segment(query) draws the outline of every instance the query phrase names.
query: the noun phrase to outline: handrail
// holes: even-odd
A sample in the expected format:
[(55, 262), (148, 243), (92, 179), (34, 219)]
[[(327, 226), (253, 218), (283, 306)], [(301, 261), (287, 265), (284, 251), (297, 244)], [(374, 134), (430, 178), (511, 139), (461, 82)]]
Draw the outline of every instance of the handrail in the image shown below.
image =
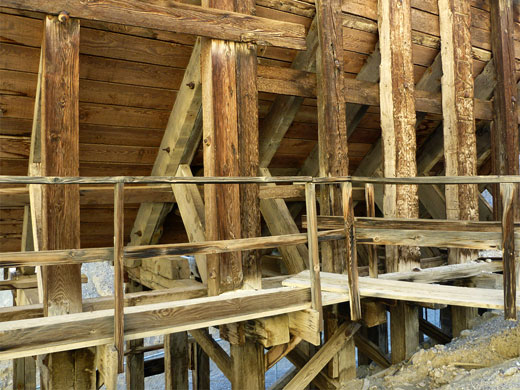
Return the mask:
[(382, 177), (360, 177), (354, 176), (332, 177), (292, 176), (266, 177), (193, 177), (159, 176), (136, 176), (80, 177), (32, 176), (14, 176), (0, 175), (0, 184), (114, 184), (121, 183), (130, 184), (134, 183), (149, 184), (242, 184), (293, 183), (331, 184), (347, 182), (358, 183), (419, 185), (436, 184), (454, 185), (461, 184), (491, 184), (520, 183), (520, 175), (461, 176), (439, 176), (386, 178)]

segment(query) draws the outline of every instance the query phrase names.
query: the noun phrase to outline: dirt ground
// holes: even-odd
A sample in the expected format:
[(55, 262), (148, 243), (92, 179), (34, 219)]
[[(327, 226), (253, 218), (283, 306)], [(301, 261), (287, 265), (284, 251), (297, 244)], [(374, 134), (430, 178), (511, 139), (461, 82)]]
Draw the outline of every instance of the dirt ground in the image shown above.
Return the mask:
[(420, 350), (407, 361), (381, 371), (375, 366), (361, 368), (359, 372), (365, 372), (366, 377), (344, 384), (343, 389), (356, 390), (401, 390), (424, 389), (461, 390), (520, 390), (520, 328), (517, 322), (503, 320), (503, 312), (495, 311), (485, 313), (474, 321), (471, 329), (463, 331), (461, 336), (446, 345), (438, 345), (425, 349)]

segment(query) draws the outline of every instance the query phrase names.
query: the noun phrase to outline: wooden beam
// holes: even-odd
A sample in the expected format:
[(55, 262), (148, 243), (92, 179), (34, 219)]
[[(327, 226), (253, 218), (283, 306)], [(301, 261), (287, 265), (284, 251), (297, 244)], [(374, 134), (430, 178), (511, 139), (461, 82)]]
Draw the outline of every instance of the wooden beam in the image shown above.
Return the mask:
[(359, 351), (372, 360), (377, 363), (380, 367), (384, 368), (388, 368), (391, 364), (387, 357), (381, 352), (378, 346), (360, 333), (359, 332), (354, 335), (355, 344)]
[[(307, 242), (307, 233), (289, 235), (239, 239), (233, 240), (208, 241), (197, 243), (167, 244), (142, 246), (138, 247), (130, 246), (125, 247), (124, 253), (125, 259), (135, 260), (144, 259), (153, 259), (168, 256), (173, 256), (228, 253), (246, 250), (264, 249), (287, 245), (294, 245)], [(8, 252), (0, 253), (0, 265), (9, 267), (33, 265), (51, 265), (78, 264), (90, 262), (107, 261), (113, 259), (113, 248), (86, 248), (88, 249), (72, 250), (40, 251), (35, 259), (34, 252)], [(323, 241), (344, 239), (344, 229), (318, 232), (318, 240)], [(172, 257), (172, 261), (177, 260)]]
[[(174, 333), (186, 330), (197, 329), (277, 315), (310, 308), (310, 289), (298, 289), (282, 287), (268, 290), (258, 290), (237, 291), (227, 295), (145, 305), (125, 308), (125, 337), (126, 341), (168, 333)], [(36, 318), (0, 324), (0, 335), (3, 348), (0, 354), (0, 359), (9, 359), (112, 343), (113, 337), (113, 310), (100, 310), (100, 311), (49, 318)]]
[(514, 206), (517, 195), (517, 187), (513, 184), (501, 184), (500, 189), (503, 213), (502, 216), (502, 239), (503, 261), (504, 298), (504, 315), (506, 319), (517, 321), (516, 295), (517, 287), (517, 278), (515, 245), (514, 228), (515, 210)]
[[(348, 175), (348, 151), (347, 140), (346, 109), (343, 99), (344, 94), (343, 81), (344, 74), (343, 47), (343, 39), (341, 19), (341, 5), (339, 0), (326, 2), (319, 0), (316, 4), (316, 19), (318, 30), (317, 72), (318, 136), (319, 160), (319, 175), (324, 176)], [(341, 242), (327, 244), (322, 246), (322, 266), (325, 271), (333, 272), (343, 272), (346, 268), (344, 260), (345, 245)], [(342, 214), (341, 205), (341, 191), (332, 185), (328, 191), (320, 191), (320, 215), (338, 215)]]
[[(330, 378), (322, 369), (318, 374), (312, 381), (311, 383), (321, 390), (335, 390), (339, 388), (339, 380)], [(303, 368), (309, 359), (306, 353), (303, 352), (302, 348), (298, 348), (299, 346), (296, 348), (287, 355), (287, 359), (296, 367), (298, 372)], [(289, 381), (286, 382), (289, 383)]]
[[(474, 103), (474, 88), (472, 71), (471, 34), (470, 28), (471, 22), (470, 4), (448, 0), (439, 0), (439, 14), (443, 76), (441, 81), (442, 91), (445, 175), (469, 176), (477, 174), (477, 166)], [(479, 192), (477, 185), (460, 185), (458, 186), (445, 186), (446, 208), (447, 219), (479, 220), (478, 199)], [(465, 309), (461, 310), (457, 308), (452, 311), (453, 336), (458, 336), (462, 330), (469, 327), (469, 321), (477, 315), (475, 309)], [(476, 255), (473, 251), (455, 249), (450, 251), (448, 260), (451, 264), (467, 262)]]
[[(375, 217), (376, 210), (375, 209), (375, 201), (374, 186), (371, 184), (366, 184), (365, 189), (366, 205), (367, 217)], [(369, 257), (369, 273), (370, 277), (378, 278), (379, 260), (377, 246), (374, 245), (368, 249)]]
[(267, 371), (271, 368), (278, 362), (282, 359), (298, 345), (302, 340), (300, 337), (296, 336), (297, 337), (292, 337), (290, 341), (284, 344), (281, 344), (273, 347), (266, 353), (265, 358), (265, 371)]
[[(381, 53), (380, 84), (380, 102), (383, 156), (384, 177), (417, 176), (416, 153), (416, 124), (414, 92), (414, 81), (411, 36), (411, 5), (409, 0), (398, 3), (387, 0), (378, 0), (378, 11), (379, 41)], [(412, 331), (418, 326), (417, 309), (400, 302), (391, 312), (392, 361), (396, 362), (409, 358), (418, 345), (417, 333)], [(383, 212), (385, 217), (413, 218), (418, 216), (419, 209), (417, 187), (386, 185), (384, 189), (384, 203)], [(390, 272), (410, 270), (420, 265), (420, 251), (418, 247), (410, 246), (386, 246), (386, 271)]]
[[(350, 319), (353, 321), (359, 321), (362, 317), (358, 283), (358, 271), (356, 243), (354, 223), (354, 212), (352, 194), (352, 183), (342, 183), (343, 218), (346, 240), (345, 239), (346, 245), (345, 246), (347, 263), (346, 265), (349, 285), (350, 301)], [(318, 228), (316, 220), (315, 226), (316, 232)]]
[(164, 362), (165, 384), (165, 389), (178, 390), (189, 389), (188, 370), (188, 336), (186, 331), (164, 335)]
[(434, 339), (438, 343), (442, 344), (446, 344), (450, 342), (452, 338), (448, 335), (441, 329), (427, 321), (421, 318), (419, 321), (419, 330), (423, 333), (429, 337)]
[[(46, 17), (44, 21), (41, 99), (41, 160), (42, 174), (52, 176), (79, 176), (79, 41), (80, 25), (78, 20), (69, 19), (67, 15), (61, 13), (59, 17)], [(42, 187), (42, 196), (42, 249), (64, 249), (80, 247), (79, 189), (77, 185), (55, 187)], [(48, 316), (82, 312), (81, 265), (42, 267), (44, 313)], [(40, 359), (43, 384), (49, 388), (71, 389), (78, 386), (91, 387), (95, 381), (93, 366), (95, 362), (85, 353), (79, 351), (51, 354), (45, 359)]]
[[(399, 5), (387, 0), (380, 0), (378, 13), (381, 57), (380, 92), (381, 120), (384, 161), (384, 176), (388, 178), (399, 176), (411, 177), (417, 175), (415, 154), (416, 150), (414, 89), (413, 68), (411, 46), (411, 7), (408, 0)], [(418, 203), (417, 188), (413, 186), (393, 186), (387, 185), (385, 189), (384, 212), (385, 217), (413, 218), (418, 216)], [(391, 272), (410, 269), (418, 265), (419, 253), (418, 248), (403, 248), (387, 248), (387, 270)]]
[(115, 309), (114, 316), (115, 321), (114, 326), (114, 343), (117, 353), (118, 373), (124, 372), (124, 262), (123, 256), (124, 246), (124, 183), (117, 183), (114, 189), (114, 305)]
[(310, 271), (311, 281), (312, 309), (319, 313), (320, 331), (322, 327), (323, 319), (322, 299), (320, 279), (320, 253), (318, 243), (318, 234), (317, 217), (316, 204), (315, 185), (311, 183), (306, 183), (306, 196), (307, 212), (309, 216), (309, 225), (307, 229), (309, 252), (309, 262), (308, 267)]
[[(178, 93), (168, 121), (158, 154), (152, 170), (152, 175), (176, 175), (180, 163), (191, 163), (189, 157), (197, 147), (197, 141), (200, 136), (200, 118), (198, 114), (200, 110), (201, 98), (200, 54), (201, 46), (200, 41), (198, 39), (195, 44)], [(159, 238), (158, 233), (164, 219), (171, 209), (171, 204), (157, 203), (150, 203), (141, 204), (132, 229), (130, 245), (144, 245), (157, 243)], [(125, 265), (135, 267), (141, 264), (137, 261), (126, 261)], [(206, 276), (203, 270), (201, 276)]]
[(103, 345), (97, 346), (96, 351), (96, 365), (100, 374), (102, 378), (102, 382), (107, 390), (117, 390), (118, 375), (119, 371), (118, 366), (118, 352), (116, 348), (113, 344), (107, 344)]
[(356, 332), (360, 328), (360, 324), (350, 323), (346, 322), (340, 326), (334, 334), (292, 379), (285, 387), (284, 390), (297, 389), (303, 389), (312, 381), (325, 366), (328, 362), (343, 346), (347, 341), (351, 339)]
[[(513, 3), (502, 0), (496, 0), (491, 5), (491, 38), (493, 57), (496, 73), (497, 86), (494, 97), (494, 119), (491, 134), (492, 158), (492, 168), (493, 174), (519, 175), (519, 135), (517, 122), (518, 118), (518, 97), (517, 82), (515, 72), (515, 54), (513, 37), (511, 31), (514, 31), (514, 22)], [(515, 220), (520, 221), (520, 195), (518, 192), (514, 201), (515, 207)], [(494, 202), (497, 206), (497, 216), (501, 216), (501, 196), (495, 195)], [(494, 193), (498, 194), (498, 186), (494, 186)]]
[(85, 3), (79, 0), (69, 1), (61, 0), (50, 3), (40, 0), (6, 0), (1, 6), (12, 8), (39, 12), (56, 15), (63, 11), (75, 18), (142, 27), (179, 33), (191, 34), (195, 31), (199, 36), (240, 42), (253, 42), (301, 50), (305, 48), (305, 27), (301, 25), (248, 15), (222, 10), (192, 5), (174, 1), (169, 1), (167, 7), (133, 0), (128, 1), (112, 0), (101, 3)]
[(231, 380), (232, 376), (232, 361), (230, 357), (214, 339), (210, 336), (206, 330), (196, 329), (189, 332), (194, 337), (196, 341), (211, 359), (228, 379)]

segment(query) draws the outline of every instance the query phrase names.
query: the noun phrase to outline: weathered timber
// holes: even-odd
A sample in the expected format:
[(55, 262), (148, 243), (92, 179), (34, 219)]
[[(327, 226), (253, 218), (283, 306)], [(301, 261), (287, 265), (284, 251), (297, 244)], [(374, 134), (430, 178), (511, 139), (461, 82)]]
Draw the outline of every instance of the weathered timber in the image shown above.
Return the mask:
[[(352, 183), (342, 183), (343, 218), (346, 241), (345, 249), (346, 261), (346, 265), (349, 285), (350, 301), (350, 316), (352, 321), (359, 321), (362, 317), (358, 283), (359, 276), (358, 271), (355, 228), (354, 223), (354, 212), (352, 194)], [(315, 221), (315, 228), (317, 232), (317, 221)]]
[(420, 318), (419, 321), (419, 331), (441, 344), (446, 344), (450, 342), (452, 338), (439, 328), (428, 321), (424, 319)]
[(377, 363), (380, 367), (384, 368), (388, 368), (391, 364), (387, 357), (382, 353), (377, 345), (361, 334), (362, 333), (357, 332), (354, 336), (354, 340), (355, 344), (359, 351), (372, 360)]
[[(375, 209), (375, 201), (374, 186), (369, 183), (365, 185), (365, 199), (366, 205), (367, 217), (375, 217), (376, 210)], [(369, 259), (369, 273), (370, 277), (377, 278), (378, 274), (379, 259), (378, 256), (377, 246), (373, 246), (368, 249)]]
[(188, 336), (186, 331), (170, 334), (164, 336), (164, 363), (165, 385), (165, 389), (180, 390), (189, 388), (188, 369)]
[(309, 225), (307, 230), (309, 251), (308, 267), (310, 271), (311, 279), (312, 308), (318, 312), (320, 319), (319, 321), (322, 325), (323, 319), (322, 298), (321, 294), (320, 275), (320, 253), (318, 243), (317, 215), (316, 204), (315, 185), (311, 183), (306, 183), (306, 200), (307, 212), (309, 216)]
[(517, 287), (517, 278), (515, 244), (515, 231), (514, 227), (515, 211), (514, 206), (517, 195), (517, 187), (513, 184), (500, 184), (500, 190), (502, 205), (502, 240), (503, 262), (504, 298), (504, 315), (506, 319), (517, 321), (516, 295)]
[[(310, 289), (282, 288), (254, 291), (253, 290), (232, 292), (215, 297), (197, 298), (185, 301), (169, 302), (125, 308), (125, 337), (126, 341), (167, 333), (171, 333), (266, 317), (310, 308)], [(3, 348), (0, 354), (0, 359), (9, 359), (112, 343), (113, 337), (113, 310), (101, 310), (95, 312), (75, 314), (50, 318), (37, 318), (0, 324), (1, 341)]]
[(167, 7), (133, 0), (129, 1), (112, 0), (101, 3), (84, 3), (78, 0), (72, 1), (55, 1), (51, 3), (39, 0), (5, 0), (1, 6), (40, 12), (56, 15), (63, 11), (67, 12), (71, 17), (104, 22), (121, 24), (167, 31), (192, 34), (195, 30), (198, 36), (242, 42), (253, 42), (282, 47), (297, 49), (305, 49), (305, 27), (301, 25), (248, 15), (244, 15), (239, 13), (170, 1)]
[(356, 332), (360, 328), (360, 324), (350, 323), (346, 322), (340, 326), (334, 334), (293, 378), (285, 387), (284, 390), (297, 389), (305, 388), (318, 374), (325, 366), (328, 362)]
[(201, 347), (227, 378), (231, 381), (232, 375), (232, 362), (230, 357), (222, 348), (213, 338), (207, 331), (199, 329), (195, 329), (190, 331), (190, 333)]
[[(391, 280), (386, 280), (379, 278), (362, 277), (359, 281), (361, 297), (382, 298), (421, 303), (432, 303), (468, 307), (503, 309), (503, 291), (497, 290), (441, 285), (437, 285)], [(322, 288), (325, 297), (326, 292), (341, 294), (341, 298), (337, 296), (338, 301), (349, 302), (347, 282), (347, 276), (321, 272)], [(282, 285), (301, 288), (310, 286), (308, 271), (303, 272), (284, 281)]]
[[(343, 31), (341, 21), (341, 8), (339, 0), (324, 1), (318, 0), (316, 4), (316, 20), (318, 32), (318, 48), (316, 60), (317, 80), (317, 96), (319, 175), (326, 176), (347, 175), (349, 160), (347, 140), (346, 107), (343, 101), (344, 92), (343, 83), (344, 74), (343, 43)], [(325, 243), (321, 249), (323, 270), (330, 272), (343, 272), (346, 268), (344, 259), (345, 247), (344, 242)], [(341, 190), (335, 186), (331, 186), (325, 191), (320, 191), (320, 215), (341, 215)]]
[[(210, 241), (193, 243), (149, 245), (136, 247), (127, 245), (124, 250), (124, 257), (131, 260), (170, 256), (224, 253), (243, 250), (263, 249), (286, 245), (293, 245), (307, 242), (307, 233), (299, 233), (290, 235), (261, 237), (232, 240)], [(38, 252), (39, 258), (35, 260), (33, 252), (10, 252), (0, 253), (0, 265), (10, 267), (43, 264), (49, 265), (66, 264), (77, 264), (87, 262), (107, 261), (113, 258), (113, 248), (87, 248), (87, 249), (52, 251), (44, 251)], [(337, 230), (318, 232), (318, 241), (344, 239), (344, 229)]]
[[(195, 298), (199, 298), (207, 295), (207, 288), (200, 283), (190, 280), (177, 280), (173, 282), (178, 286), (168, 289), (140, 292), (133, 292), (125, 294), (125, 307), (165, 302), (170, 301), (185, 300)], [(33, 304), (9, 308), (0, 308), (0, 322), (14, 321), (18, 320), (43, 317), (43, 304)], [(89, 312), (114, 308), (114, 300), (113, 296), (87, 299), (83, 301), (83, 312)]]
[[(409, 0), (400, 5), (387, 0), (379, 0), (378, 12), (381, 58), (380, 81), (380, 98), (381, 122), (384, 158), (383, 163), (385, 177), (416, 176), (417, 172), (416, 161), (416, 146), (414, 86), (411, 43), (411, 8)], [(384, 217), (394, 217), (412, 218), (418, 216), (418, 203), (417, 186), (400, 186), (386, 185), (384, 195)], [(389, 248), (387, 250), (387, 271), (399, 271), (412, 268), (417, 264), (420, 257), (418, 248), (411, 247)]]
[(265, 371), (267, 371), (275, 365), (279, 361), (283, 358), (297, 346), (302, 340), (300, 337), (296, 336), (291, 338), (289, 342), (285, 344), (281, 344), (273, 347), (266, 353), (265, 360)]
[(115, 320), (114, 327), (114, 343), (117, 353), (118, 374), (124, 372), (124, 261), (123, 257), (124, 245), (124, 183), (117, 183), (114, 189), (114, 252), (113, 256), (114, 260), (114, 295), (115, 311), (114, 316)]
[[(190, 59), (183, 77), (181, 86), (170, 114), (157, 156), (152, 169), (151, 175), (176, 175), (180, 164), (187, 161), (183, 161), (187, 156), (191, 156), (196, 148), (201, 135), (200, 124), (201, 87), (200, 56), (201, 47), (200, 40), (196, 40)], [(164, 219), (171, 209), (173, 205), (162, 203), (146, 202), (141, 205), (132, 228), (130, 245), (145, 245), (157, 243), (160, 237), (158, 235)], [(205, 263), (199, 263), (205, 259), (197, 258), (201, 279), (206, 283), (206, 268)], [(139, 266), (139, 261), (127, 262), (127, 266)]]
[[(513, 3), (502, 0), (498, 0), (491, 3), (491, 43), (496, 74), (497, 86), (494, 97), (494, 118), (491, 134), (492, 164), (492, 172), (496, 174), (519, 175), (519, 166), (518, 162), (519, 150), (519, 135), (517, 122), (518, 118), (518, 96), (517, 81), (515, 75), (515, 51), (512, 31), (514, 31), (514, 20)], [(494, 186), (494, 200), (497, 217), (501, 215), (501, 198), (498, 194), (499, 187)], [(517, 197), (514, 202), (516, 208), (515, 215), (515, 220), (520, 221), (520, 195), (517, 191)]]

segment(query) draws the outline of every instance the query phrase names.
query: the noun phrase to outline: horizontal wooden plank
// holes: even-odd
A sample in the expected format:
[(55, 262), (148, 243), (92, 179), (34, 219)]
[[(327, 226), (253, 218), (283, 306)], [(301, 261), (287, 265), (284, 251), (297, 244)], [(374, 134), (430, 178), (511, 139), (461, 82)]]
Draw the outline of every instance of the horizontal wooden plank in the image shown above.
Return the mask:
[[(223, 253), (247, 250), (271, 248), (307, 243), (307, 233), (274, 236), (249, 238), (231, 240), (211, 241), (191, 243), (131, 246), (125, 246), (124, 251), (124, 259), (141, 259), (164, 258), (174, 256)], [(10, 267), (36, 265), (48, 265), (77, 264), (89, 262), (108, 261), (113, 258), (113, 248), (94, 248), (90, 249), (76, 249), (52, 251), (26, 252), (8, 252), (0, 253), (0, 267)], [(345, 237), (342, 229), (318, 232), (319, 241), (341, 239)]]
[(301, 25), (229, 12), (171, 1), (164, 7), (132, 0), (107, 0), (102, 2), (86, 3), (78, 0), (70, 1), (56, 1), (50, 2), (38, 0), (5, 0), (1, 5), (9, 8), (24, 9), (51, 14), (58, 14), (62, 11), (67, 11), (71, 17), (150, 28), (174, 32), (193, 34), (213, 38), (243, 42), (253, 42), (297, 49), (305, 49), (305, 28)]
[[(496, 309), (503, 309), (503, 291), (495, 290), (420, 283), (364, 277), (359, 277), (359, 283), (360, 295), (363, 297), (391, 299), (421, 303), (428, 303), (445, 304), (457, 306)], [(341, 294), (344, 302), (349, 302), (347, 275), (334, 274), (321, 272), (322, 291)], [(303, 272), (282, 282), (283, 286), (304, 288), (310, 286), (309, 271)]]
[[(143, 186), (127, 186), (125, 189), (125, 203), (132, 204), (146, 202), (159, 202), (174, 203), (175, 199), (170, 185)], [(114, 203), (113, 186), (96, 187), (92, 186), (80, 186), (80, 201), (81, 205), (111, 205)], [(29, 204), (29, 196), (27, 188), (0, 188), (0, 207), (22, 207)]]
[[(310, 289), (282, 288), (266, 290), (238, 291), (224, 294), (214, 297), (198, 298), (173, 302), (166, 302), (125, 308), (125, 327), (124, 332), (126, 341), (135, 339), (196, 329), (304, 310), (310, 308)], [(0, 323), (0, 360), (36, 355), (106, 344), (113, 340), (113, 310), (101, 310), (99, 311), (44, 318), (38, 318)]]

